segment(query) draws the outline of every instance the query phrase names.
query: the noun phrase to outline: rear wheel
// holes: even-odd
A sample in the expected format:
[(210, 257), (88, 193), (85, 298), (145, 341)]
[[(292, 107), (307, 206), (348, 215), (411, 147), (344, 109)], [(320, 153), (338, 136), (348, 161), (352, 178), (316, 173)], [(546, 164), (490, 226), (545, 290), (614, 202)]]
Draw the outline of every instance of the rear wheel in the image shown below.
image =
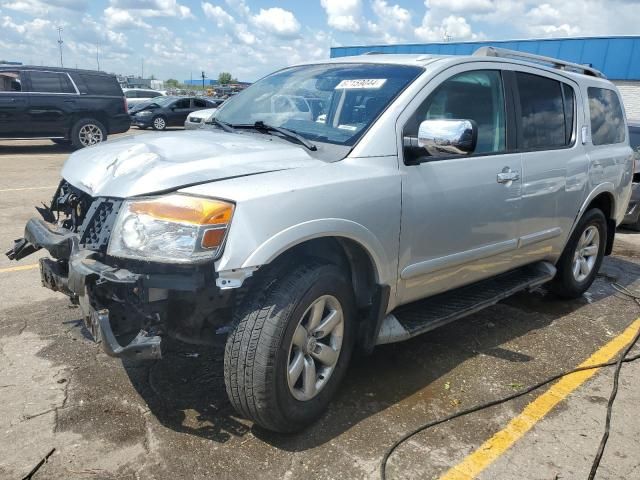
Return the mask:
[(106, 141), (107, 137), (107, 131), (102, 123), (94, 119), (80, 119), (73, 127), (71, 133), (71, 142), (75, 148), (82, 148), (87, 147)]
[(583, 215), (567, 244), (557, 266), (558, 271), (551, 285), (553, 292), (565, 298), (576, 298), (581, 296), (593, 283), (603, 260), (607, 236), (607, 226), (606, 217), (600, 209), (591, 209)]
[(276, 275), (265, 275), (254, 287), (237, 310), (234, 323), (226, 343), (224, 367), (226, 389), (231, 402), (240, 413), (265, 428), (281, 432), (297, 431), (317, 419), (327, 407), (345, 373), (352, 352), (354, 311), (352, 288), (343, 271), (336, 266), (315, 262), (281, 271)]

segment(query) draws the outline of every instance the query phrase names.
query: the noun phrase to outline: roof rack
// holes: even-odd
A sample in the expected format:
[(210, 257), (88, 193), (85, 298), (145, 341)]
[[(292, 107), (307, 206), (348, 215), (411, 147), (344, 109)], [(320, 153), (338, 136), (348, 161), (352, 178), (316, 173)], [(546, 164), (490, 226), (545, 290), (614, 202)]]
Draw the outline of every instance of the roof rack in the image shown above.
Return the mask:
[(606, 78), (603, 73), (589, 65), (583, 65), (549, 57), (513, 50), (494, 47), (482, 47), (476, 50), (473, 54), (475, 56), (485, 56), (492, 57), (509, 58), (543, 64), (549, 65), (554, 68), (572, 71), (595, 77)]

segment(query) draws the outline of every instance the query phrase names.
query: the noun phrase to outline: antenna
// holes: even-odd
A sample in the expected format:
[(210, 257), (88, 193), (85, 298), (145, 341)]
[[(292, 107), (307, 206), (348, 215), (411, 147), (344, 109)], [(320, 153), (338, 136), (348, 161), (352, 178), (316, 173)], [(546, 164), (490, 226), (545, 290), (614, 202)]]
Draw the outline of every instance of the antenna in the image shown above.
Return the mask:
[(59, 46), (60, 60), (60, 66), (63, 67), (63, 61), (62, 46), (64, 42), (63, 41), (61, 35), (63, 28), (62, 26), (58, 26), (57, 28), (59, 36), (59, 38), (57, 42)]
[(443, 33), (443, 38), (444, 42), (449, 42), (451, 41), (453, 37), (445, 30)]

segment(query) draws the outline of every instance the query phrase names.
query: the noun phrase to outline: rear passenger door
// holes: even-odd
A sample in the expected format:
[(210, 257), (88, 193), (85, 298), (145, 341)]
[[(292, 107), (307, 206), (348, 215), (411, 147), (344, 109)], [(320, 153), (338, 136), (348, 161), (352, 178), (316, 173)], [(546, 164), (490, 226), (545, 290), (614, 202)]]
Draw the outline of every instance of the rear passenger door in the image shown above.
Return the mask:
[(527, 261), (548, 260), (554, 261), (561, 252), (581, 204), (584, 193), (587, 165), (584, 148), (577, 137), (584, 120), (577, 106), (582, 100), (578, 85), (568, 78), (534, 69), (514, 66), (512, 72), (505, 72), (514, 93), (514, 98), (517, 134), (517, 148), (522, 154), (522, 194), (520, 235), (519, 244), (521, 257)]
[(78, 93), (68, 74), (64, 72), (57, 72), (31, 70), (27, 72), (29, 91), (29, 99), (30, 103), (28, 114), (32, 135), (38, 137), (64, 137), (70, 129), (73, 119), (73, 114), (77, 107)]
[(31, 136), (27, 115), (28, 107), (28, 94), (23, 91), (25, 83), (20, 71), (16, 70), (2, 70), (0, 73), (0, 137), (27, 137)]
[(192, 111), (191, 106), (191, 99), (187, 98), (183, 98), (174, 102), (169, 108), (168, 117), (168, 124), (171, 126), (183, 126), (188, 114)]

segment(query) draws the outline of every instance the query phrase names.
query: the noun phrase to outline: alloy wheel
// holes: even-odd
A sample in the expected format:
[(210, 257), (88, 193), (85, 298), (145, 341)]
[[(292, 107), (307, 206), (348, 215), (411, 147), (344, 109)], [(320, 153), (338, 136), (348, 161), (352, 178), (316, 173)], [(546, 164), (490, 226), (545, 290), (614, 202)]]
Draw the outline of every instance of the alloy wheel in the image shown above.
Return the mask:
[(289, 351), (287, 371), (287, 381), (291, 393), (298, 401), (307, 401), (315, 397), (326, 385), (337, 364), (342, 346), (344, 330), (344, 313), (339, 301), (331, 295), (324, 295), (313, 302), (307, 309), (299, 321), (293, 336)]
[(82, 126), (79, 131), (79, 140), (82, 145), (86, 147), (94, 145), (103, 141), (103, 132), (97, 125), (88, 123)]
[(574, 253), (572, 268), (574, 277), (578, 282), (582, 282), (589, 276), (593, 269), (597, 259), (600, 245), (600, 236), (598, 228), (594, 225), (588, 226), (580, 237)]
[(166, 127), (166, 123), (164, 119), (161, 117), (156, 117), (153, 122), (154, 128), (156, 128), (158, 130), (162, 130)]

